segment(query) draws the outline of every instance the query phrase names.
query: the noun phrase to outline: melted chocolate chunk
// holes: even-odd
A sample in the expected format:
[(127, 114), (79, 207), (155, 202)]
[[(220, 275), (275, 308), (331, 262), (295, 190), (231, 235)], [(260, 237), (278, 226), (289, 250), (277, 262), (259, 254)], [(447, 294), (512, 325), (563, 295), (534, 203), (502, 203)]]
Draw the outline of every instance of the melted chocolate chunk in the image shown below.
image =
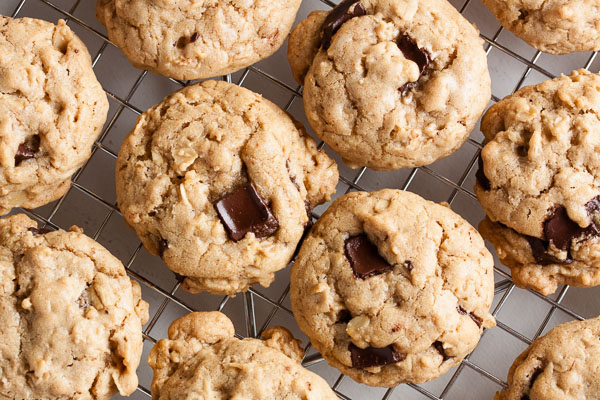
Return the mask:
[(190, 43), (191, 43), (195, 42), (198, 38), (199, 36), (198, 32), (194, 32), (191, 36), (190, 39)]
[(378, 252), (377, 248), (368, 238), (364, 233), (359, 235), (350, 237), (345, 241), (345, 254), (353, 270), (355, 276), (364, 280), (369, 277), (391, 271), (393, 268)]
[(352, 316), (349, 310), (345, 309), (343, 309), (338, 312), (336, 323), (337, 324), (345, 323), (346, 325), (352, 318)]
[(573, 261), (568, 256), (564, 261), (548, 253), (548, 242), (532, 236), (523, 235), (528, 242), (532, 250), (533, 257), (537, 263), (541, 265), (562, 264), (569, 264)]
[(364, 349), (359, 348), (352, 343), (350, 343), (349, 348), (351, 355), (352, 366), (355, 368), (364, 368), (387, 365), (402, 361), (406, 358), (406, 355), (397, 353), (394, 349), (392, 345), (382, 348), (369, 347)]
[(443, 359), (443, 361), (445, 361), (451, 358), (451, 357), (446, 354), (444, 349), (443, 346), (442, 342), (438, 341), (437, 341), (433, 343), (433, 345), (438, 352), (442, 355)]
[[(416, 63), (419, 69), (420, 76), (422, 76), (430, 62), (430, 58), (428, 54), (417, 46), (415, 42), (407, 35), (404, 35), (398, 39), (397, 44), (399, 48), (402, 52), (405, 58), (412, 61)], [(399, 89), (403, 96), (413, 87), (416, 85), (416, 82), (407, 82)]]
[(53, 231), (52, 229), (46, 228), (34, 228), (32, 227), (27, 230), (33, 234), (33, 236), (42, 235)]
[(21, 143), (18, 147), (17, 153), (15, 155), (15, 166), (18, 166), (22, 161), (34, 158), (36, 153), (39, 149), (40, 145), (40, 139), (39, 135), (33, 135), (27, 142)]
[(411, 261), (405, 261), (404, 264), (405, 268), (410, 272), (414, 269), (414, 267)]
[(358, 0), (345, 0), (330, 11), (321, 28), (322, 48), (326, 50), (330, 47), (333, 35), (337, 32), (344, 23), (353, 18), (366, 15), (366, 11), (362, 4), (360, 4)]
[(567, 250), (570, 246), (572, 240), (581, 236), (598, 235), (598, 230), (594, 223), (590, 224), (587, 228), (582, 228), (576, 223), (569, 218), (565, 207), (559, 206), (554, 210), (550, 216), (544, 223), (544, 232), (546, 239), (554, 244), (558, 249)]
[(397, 44), (399, 48), (402, 52), (405, 58), (414, 62), (418, 65), (420, 74), (422, 75), (430, 62), (430, 58), (428, 54), (417, 46), (417, 44), (406, 34), (398, 39)]
[(159, 247), (158, 252), (159, 252), (159, 256), (162, 257), (164, 253), (168, 248), (169, 250), (169, 245), (167, 240), (161, 238), (158, 243)]
[(489, 180), (486, 176), (484, 172), (484, 166), (483, 161), (481, 155), (478, 159), (478, 169), (476, 173), (476, 180), (479, 185), (486, 191), (489, 191), (491, 188), (491, 184)]
[(216, 211), (227, 232), (230, 239), (236, 242), (240, 240), (249, 232), (253, 232), (257, 238), (263, 238), (273, 235), (277, 230), (279, 226), (278, 221), (272, 213), (265, 201), (261, 198), (253, 184), (250, 183), (245, 186), (235, 190), (217, 201), (214, 205)]

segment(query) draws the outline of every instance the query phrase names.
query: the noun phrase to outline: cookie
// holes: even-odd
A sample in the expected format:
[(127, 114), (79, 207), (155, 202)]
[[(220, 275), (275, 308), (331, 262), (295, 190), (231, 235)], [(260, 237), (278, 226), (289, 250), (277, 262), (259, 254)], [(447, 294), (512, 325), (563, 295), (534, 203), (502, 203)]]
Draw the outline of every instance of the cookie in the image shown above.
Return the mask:
[(185, 88), (165, 98), (161, 103), (142, 114), (133, 130), (123, 144), (117, 162), (116, 174), (118, 203), (126, 221), (136, 232), (151, 253), (160, 255), (173, 271), (186, 277), (183, 287), (190, 292), (206, 291), (217, 294), (232, 294), (246, 290), (255, 282), (267, 287), (274, 279), (274, 273), (287, 265), (310, 220), (310, 209), (326, 201), (335, 190), (338, 178), (337, 165), (323, 152), (319, 152), (313, 140), (284, 111), (259, 95), (239, 86), (220, 81), (206, 81)]
[(0, 115), (0, 215), (6, 214), (14, 207), (35, 208), (56, 200), (65, 194), (69, 188), (71, 175), (89, 159), (92, 145), (100, 133), (108, 113), (108, 100), (93, 72), (89, 53), (85, 45), (61, 19), (56, 25), (45, 21), (27, 18), (15, 19), (0, 16)]
[(345, 0), (330, 12), (316, 11), (298, 25), (291, 34), (288, 50), (288, 59), (295, 77), (304, 87), (303, 96), (305, 111), (310, 124), (317, 134), (352, 167), (364, 166), (379, 170), (386, 170), (427, 165), (452, 153), (464, 143), (490, 99), (491, 86), (486, 57), (478, 31), (445, 0)]
[(436, 378), (456, 365), (475, 348), (484, 329), (495, 326), (495, 320), (489, 312), (494, 293), (493, 260), (478, 232), (448, 207), (428, 201), (415, 194), (398, 190), (385, 189), (374, 193), (354, 192), (337, 199), (316, 223), (306, 238), (292, 267), (290, 292), (292, 309), (299, 326), (309, 337), (312, 344), (330, 364), (355, 380), (368, 385), (390, 387), (406, 382), (420, 383)]
[(502, 100), (490, 108), (482, 120), (481, 127), (487, 142), (482, 151), (475, 192), (488, 217), (479, 225), (482, 235), (493, 243), (502, 262), (511, 269), (514, 282), (520, 287), (534, 289), (544, 294), (554, 293), (559, 283), (580, 286), (594, 286), (600, 284), (600, 162), (597, 154), (600, 143), (600, 75), (578, 70), (567, 76), (561, 76), (534, 86), (527, 86)]
[(553, 54), (565, 54), (573, 52), (592, 51), (600, 50), (600, 3), (596, 0), (562, 0), (540, 1), (502, 0), (481, 0), (492, 11), (504, 27), (529, 44), (539, 50)]
[(122, 395), (129, 395), (136, 389), (138, 381), (136, 371), (142, 352), (142, 324), (148, 320), (148, 304), (140, 299), (141, 291), (139, 285), (128, 278), (121, 262), (96, 242), (84, 235), (76, 225), (68, 231), (50, 231), (37, 227), (37, 223), (22, 214), (0, 219), (0, 357), (0, 397), (7, 399), (108, 399), (117, 391)]
[(600, 393), (600, 382), (598, 378), (600, 371), (600, 317), (584, 321), (574, 321), (562, 324), (554, 328), (544, 336), (536, 339), (515, 361), (508, 372), (508, 388), (501, 392), (496, 394), (495, 400), (564, 400), (597, 399)]
[(148, 70), (172, 78), (185, 80), (202, 79), (231, 73), (270, 56), (280, 47), (287, 36), (295, 19), (301, 0), (174, 0), (166, 1), (144, 0), (98, 0), (96, 14), (100, 22), (107, 28), (109, 39), (120, 48), (135, 67)]
[(201, 398), (222, 399), (279, 399), (334, 400), (338, 398), (324, 380), (317, 375), (303, 368), (300, 363), (303, 356), (303, 351), (299, 344), (289, 331), (281, 327), (270, 328), (262, 334), (262, 339), (247, 338), (242, 340), (235, 337), (233, 323), (221, 312), (196, 312), (187, 315), (173, 322), (169, 328), (169, 339), (160, 340), (151, 350), (148, 361), (154, 372), (151, 390), (154, 399), (165, 399), (188, 398), (193, 394), (202, 394)]

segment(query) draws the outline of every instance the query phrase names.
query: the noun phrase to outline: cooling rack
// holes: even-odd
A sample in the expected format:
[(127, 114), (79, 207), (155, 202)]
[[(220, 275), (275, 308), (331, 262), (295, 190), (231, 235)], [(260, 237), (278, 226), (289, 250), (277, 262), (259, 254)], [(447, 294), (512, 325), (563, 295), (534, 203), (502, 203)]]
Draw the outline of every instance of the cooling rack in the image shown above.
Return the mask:
[[(72, 189), (60, 200), (34, 210), (14, 210), (13, 213), (24, 212), (44, 225), (65, 229), (75, 224), (121, 259), (131, 277), (141, 284), (143, 298), (150, 303), (150, 319), (144, 327), (144, 354), (139, 370), (140, 383), (132, 399), (149, 399), (152, 372), (145, 360), (152, 345), (158, 340), (167, 336), (167, 328), (171, 321), (191, 311), (221, 310), (231, 318), (239, 335), (256, 337), (267, 327), (278, 325), (286, 327), (305, 343), (306, 355), (302, 364), (323, 377), (341, 399), (462, 399), (492, 399), (495, 392), (506, 386), (506, 374), (515, 357), (535, 338), (562, 322), (600, 315), (600, 289), (561, 286), (555, 294), (548, 296), (514, 287), (507, 268), (495, 256), (495, 294), (492, 311), (497, 320), (497, 327), (486, 331), (475, 351), (460, 364), (438, 379), (421, 385), (404, 384), (391, 389), (373, 388), (358, 384), (331, 368), (313, 349), (294, 321), (289, 300), (289, 267), (277, 273), (276, 282), (268, 288), (256, 287), (233, 298), (203, 294), (192, 295), (183, 291), (179, 280), (159, 259), (146, 252), (133, 232), (126, 227), (116, 203), (114, 184), (115, 161), (121, 142), (132, 128), (138, 115), (170, 93), (190, 83), (169, 79), (133, 68), (118, 49), (108, 40), (105, 30), (95, 18), (95, 0), (0, 0), (0, 14), (16, 17), (33, 17), (55, 22), (62, 17), (86, 44), (91, 52), (95, 72), (107, 93), (110, 104), (109, 118), (93, 149), (92, 157), (73, 177)], [(319, 150), (325, 151), (339, 162), (340, 179), (334, 198), (354, 190), (373, 190), (386, 187), (409, 190), (433, 201), (444, 201), (476, 227), (484, 214), (473, 193), (476, 165), (483, 138), (477, 127), (465, 145), (453, 155), (429, 166), (388, 172), (378, 172), (363, 168), (354, 170), (347, 167), (334, 152), (320, 141)], [(479, 0), (451, 0), (452, 4), (469, 20), (477, 25), (485, 44), (492, 81), (492, 103), (525, 85), (538, 83), (577, 68), (585, 68), (598, 73), (600, 61), (596, 53), (578, 53), (566, 56), (552, 56), (535, 50), (504, 29)], [(302, 105), (302, 88), (294, 82), (285, 57), (286, 43), (275, 55), (248, 68), (221, 78), (260, 93), (304, 123), (311, 135), (317, 139), (307, 124)], [(327, 0), (304, 0), (297, 18), (297, 22), (316, 9), (329, 9), (337, 3)], [(327, 208), (328, 204), (315, 208), (312, 218), (317, 218)]]

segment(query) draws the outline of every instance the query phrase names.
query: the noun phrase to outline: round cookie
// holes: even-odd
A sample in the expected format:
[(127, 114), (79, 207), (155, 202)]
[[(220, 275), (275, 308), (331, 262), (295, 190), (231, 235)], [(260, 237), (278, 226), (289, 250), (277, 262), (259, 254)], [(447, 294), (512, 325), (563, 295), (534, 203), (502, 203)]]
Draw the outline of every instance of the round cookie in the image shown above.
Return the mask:
[(565, 54), (573, 52), (592, 51), (600, 50), (600, 2), (596, 0), (558, 0), (536, 1), (510, 0), (482, 0), (485, 5), (494, 13), (504, 27), (534, 47), (542, 51), (553, 54)]
[(456, 365), (475, 348), (484, 329), (495, 326), (495, 320), (489, 312), (494, 293), (493, 260), (476, 230), (446, 206), (427, 201), (415, 194), (398, 190), (386, 189), (372, 193), (356, 192), (338, 198), (316, 223), (303, 243), (299, 254), (292, 267), (290, 296), (293, 312), (299, 326), (309, 337), (312, 344), (330, 364), (355, 380), (368, 385), (390, 387), (405, 382), (420, 383), (436, 378)]
[(186, 80), (202, 79), (231, 73), (272, 55), (284, 42), (295, 19), (301, 0), (171, 0), (167, 1), (145, 0), (98, 0), (96, 14), (100, 22), (107, 28), (109, 39), (120, 48), (135, 67), (148, 70), (172, 78)]
[(95, 77), (87, 48), (62, 19), (57, 25), (41, 20), (26, 18), (16, 19), (0, 16), (0, 115), (0, 215), (6, 214), (14, 207), (35, 208), (56, 200), (65, 194), (69, 188), (71, 175), (87, 161), (91, 154), (92, 145), (100, 133), (107, 116), (108, 104), (106, 95)]
[(298, 25), (291, 34), (288, 50), (288, 59), (295, 77), (304, 86), (303, 99), (307, 117), (315, 132), (352, 167), (364, 166), (379, 170), (388, 170), (429, 164), (454, 152), (464, 143), (490, 99), (491, 85), (486, 56), (476, 29), (445, 0), (345, 0), (330, 12), (316, 11)]
[(491, 107), (482, 120), (481, 129), (487, 140), (481, 154), (483, 164), (478, 173), (475, 192), (488, 216), (480, 225), (481, 234), (493, 243), (502, 262), (511, 268), (514, 282), (521, 287), (534, 289), (546, 294), (554, 292), (559, 284), (582, 286), (600, 285), (600, 159), (598, 153), (600, 146), (600, 75), (577, 69), (572, 74), (521, 89)]
[(0, 391), (5, 399), (108, 399), (117, 391), (122, 395), (129, 395), (136, 389), (138, 382), (136, 371), (142, 352), (142, 324), (148, 320), (148, 304), (142, 300), (140, 286), (128, 278), (122, 264), (104, 248), (86, 236), (75, 225), (69, 232), (38, 229), (36, 222), (22, 214), (0, 219), (0, 347)]
[(169, 328), (169, 338), (158, 341), (149, 354), (148, 361), (154, 372), (151, 390), (154, 399), (176, 399), (189, 398), (191, 394), (202, 394), (201, 398), (222, 399), (278, 399), (337, 400), (338, 398), (322, 378), (301, 366), (303, 351), (299, 344), (289, 331), (281, 327), (270, 328), (262, 334), (262, 339), (247, 338), (242, 340), (235, 337), (233, 323), (221, 312), (196, 312), (187, 315), (173, 322)]
[(318, 152), (314, 142), (290, 116), (271, 102), (244, 88), (221, 81), (207, 81), (179, 90), (140, 116), (134, 129), (123, 143), (117, 162), (116, 177), (118, 203), (126, 221), (135, 230), (150, 253), (161, 255), (166, 264), (175, 272), (185, 276), (184, 288), (190, 292), (206, 291), (218, 294), (232, 294), (246, 290), (255, 282), (267, 287), (274, 279), (274, 273), (288, 264), (310, 220), (310, 209), (328, 200), (335, 189), (338, 178), (337, 165), (323, 152)]
[(557, 326), (544, 336), (536, 339), (514, 362), (508, 373), (508, 388), (501, 392), (496, 394), (495, 400), (566, 400), (597, 399), (600, 392), (600, 382), (598, 378), (600, 371), (600, 317), (584, 321), (573, 321)]

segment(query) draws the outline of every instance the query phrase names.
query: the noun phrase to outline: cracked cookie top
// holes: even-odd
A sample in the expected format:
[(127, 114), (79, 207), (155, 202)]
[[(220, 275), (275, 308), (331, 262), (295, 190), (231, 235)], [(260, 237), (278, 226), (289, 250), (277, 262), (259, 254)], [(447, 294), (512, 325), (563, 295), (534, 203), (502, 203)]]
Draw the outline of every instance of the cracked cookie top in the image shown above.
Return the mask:
[(301, 0), (97, 0), (96, 14), (101, 23), (106, 26), (110, 40), (120, 48), (134, 66), (152, 71), (172, 78), (186, 80), (200, 79), (227, 74), (248, 66), (273, 54), (281, 45), (289, 33)]
[(486, 57), (478, 31), (445, 0), (346, 0), (331, 11), (315, 11), (295, 28), (289, 40), (288, 56), (294, 76), (304, 87), (303, 98), (307, 117), (315, 132), (353, 167), (364, 165), (383, 170), (425, 165), (451, 154), (463, 144), (490, 99), (491, 89)]
[(300, 327), (310, 338), (311, 342), (329, 363), (357, 381), (375, 386), (392, 386), (405, 382), (419, 383), (436, 378), (458, 363), (476, 347), (483, 329), (495, 326), (495, 321), (489, 311), (493, 296), (493, 260), (478, 232), (459, 216), (447, 207), (427, 201), (413, 193), (389, 189), (371, 193), (357, 192), (338, 198), (316, 223), (303, 243), (298, 256), (292, 267), (290, 296), (294, 315)]
[(35, 208), (55, 200), (65, 194), (70, 185), (70, 176), (90, 158), (92, 144), (100, 133), (108, 112), (107, 97), (94, 74), (89, 53), (85, 45), (61, 19), (56, 25), (45, 21), (27, 18), (16, 19), (0, 16), (0, 142), (0, 216), (5, 214), (15, 207)]
[(600, 50), (600, 3), (596, 0), (482, 0), (485, 5), (493, 12), (505, 28), (509, 30), (532, 46), (542, 51), (553, 54), (563, 54), (594, 50)]
[(253, 338), (239, 339), (235, 337), (233, 323), (221, 312), (196, 312), (187, 315), (173, 322), (169, 328), (169, 339), (160, 340), (151, 350), (148, 361), (154, 372), (152, 387), (153, 399), (164, 399), (187, 398), (192, 393), (203, 393), (203, 398), (220, 399), (279, 399), (334, 400), (338, 398), (324, 380), (317, 375), (303, 368), (300, 364), (303, 354), (299, 341), (295, 339), (289, 331), (281, 327), (270, 328), (263, 332), (262, 340)]
[(138, 284), (128, 278), (122, 263), (96, 242), (81, 233), (79, 228), (73, 226), (69, 232), (38, 229), (36, 222), (21, 214), (0, 219), (0, 335), (2, 339), (0, 346), (0, 392), (4, 398), (21, 399), (64, 399), (83, 398), (108, 399), (117, 391), (122, 395), (129, 395), (136, 389), (138, 381), (136, 374), (142, 351), (142, 324), (148, 320), (148, 305), (140, 299), (141, 291)]
[(257, 283), (267, 286), (274, 280), (274, 273), (287, 265), (310, 220), (310, 210), (328, 199), (335, 190), (338, 178), (337, 165), (323, 152), (319, 152), (314, 142), (288, 114), (261, 96), (239, 86), (220, 81), (206, 81), (178, 91), (141, 115), (135, 127), (123, 144), (118, 157), (116, 177), (118, 203), (126, 221), (138, 234), (146, 248), (154, 254), (159, 254), (172, 270), (186, 277), (183, 285), (187, 290), (229, 294), (247, 290), (250, 285)]
[(508, 388), (501, 392), (496, 394), (495, 400), (565, 400), (596, 399), (600, 390), (600, 381), (597, 374), (600, 369), (600, 317), (583, 321), (573, 321), (556, 326), (544, 336), (538, 338), (515, 360), (508, 373)]

